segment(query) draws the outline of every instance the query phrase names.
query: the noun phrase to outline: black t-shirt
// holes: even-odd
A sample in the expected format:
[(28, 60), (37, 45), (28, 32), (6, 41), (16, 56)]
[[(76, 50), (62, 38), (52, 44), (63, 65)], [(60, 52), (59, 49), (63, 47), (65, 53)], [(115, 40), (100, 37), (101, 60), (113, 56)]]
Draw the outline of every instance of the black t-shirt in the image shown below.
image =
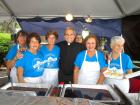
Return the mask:
[(83, 46), (85, 45), (74, 42), (69, 45), (68, 44), (66, 41), (63, 41), (56, 44), (60, 47), (60, 60), (59, 64), (60, 68), (59, 66), (59, 71), (63, 73), (65, 75), (73, 75), (74, 66), (74, 62), (78, 53), (86, 48)]

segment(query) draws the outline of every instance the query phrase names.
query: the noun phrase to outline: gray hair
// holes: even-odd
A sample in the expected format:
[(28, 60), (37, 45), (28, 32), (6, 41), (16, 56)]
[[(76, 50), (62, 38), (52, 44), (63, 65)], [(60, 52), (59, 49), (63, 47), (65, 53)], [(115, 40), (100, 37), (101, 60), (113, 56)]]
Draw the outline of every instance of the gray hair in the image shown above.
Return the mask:
[(75, 33), (73, 34), (76, 35), (76, 33), (73, 27), (66, 27), (66, 29), (64, 31), (64, 35), (65, 35), (67, 30), (71, 30)]
[(112, 49), (113, 45), (120, 43), (124, 44), (125, 43), (125, 39), (121, 36), (115, 36), (111, 38), (110, 46)]

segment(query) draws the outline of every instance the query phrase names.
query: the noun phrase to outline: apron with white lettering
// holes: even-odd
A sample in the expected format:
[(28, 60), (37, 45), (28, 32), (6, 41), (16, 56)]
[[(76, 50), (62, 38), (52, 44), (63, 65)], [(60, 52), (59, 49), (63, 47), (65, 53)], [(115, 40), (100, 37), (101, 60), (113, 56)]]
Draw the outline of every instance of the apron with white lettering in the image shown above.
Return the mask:
[[(124, 92), (127, 93), (129, 92), (129, 80), (127, 79), (123, 79), (123, 75), (122, 77), (122, 78), (117, 79), (117, 77), (115, 78), (116, 77), (110, 78), (106, 77), (104, 83), (105, 84), (109, 84), (113, 86), (116, 85)], [(110, 68), (110, 61), (108, 64), (108, 69), (111, 70), (119, 72), (117, 73), (122, 73), (123, 74), (122, 61), (122, 57), (120, 53), (120, 69), (114, 68)]]
[(50, 69), (46, 68), (44, 71), (42, 78), (43, 82), (44, 83), (48, 83), (54, 86), (57, 86), (58, 84), (58, 71), (59, 69), (58, 68), (54, 69)]
[(81, 69), (79, 71), (78, 80), (78, 84), (96, 84), (99, 78), (100, 74), (100, 66), (98, 60), (98, 55), (96, 50), (96, 57), (97, 61), (93, 61), (93, 62), (86, 61), (87, 51), (86, 51), (82, 65)]

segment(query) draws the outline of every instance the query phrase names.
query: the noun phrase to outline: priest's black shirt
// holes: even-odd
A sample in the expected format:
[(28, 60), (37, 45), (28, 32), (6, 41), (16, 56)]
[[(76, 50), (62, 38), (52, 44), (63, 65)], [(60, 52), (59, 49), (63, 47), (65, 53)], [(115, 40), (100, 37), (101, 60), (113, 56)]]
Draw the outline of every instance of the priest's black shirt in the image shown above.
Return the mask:
[(59, 77), (59, 82), (62, 82), (69, 83), (70, 80), (73, 84), (73, 76), (74, 66), (74, 62), (78, 53), (86, 48), (83, 46), (85, 45), (74, 42), (69, 45), (68, 44), (66, 41), (63, 41), (56, 44), (60, 47), (60, 55), (59, 68), (58, 79)]

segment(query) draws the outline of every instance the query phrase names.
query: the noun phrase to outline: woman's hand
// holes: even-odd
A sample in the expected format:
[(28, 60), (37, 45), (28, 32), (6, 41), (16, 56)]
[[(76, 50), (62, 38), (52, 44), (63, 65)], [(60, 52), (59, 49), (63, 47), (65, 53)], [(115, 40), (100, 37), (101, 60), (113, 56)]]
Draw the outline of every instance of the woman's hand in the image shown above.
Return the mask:
[(104, 82), (105, 77), (104, 76), (103, 72), (108, 69), (107, 68), (106, 66), (104, 69), (103, 67), (100, 71), (100, 76), (96, 84), (103, 84)]
[(22, 58), (23, 56), (24, 55), (20, 52), (17, 52), (16, 56), (16, 60)]
[(79, 69), (79, 68), (75, 66), (74, 69), (74, 74), (73, 81), (74, 79), (74, 84), (77, 84), (78, 82)]
[(26, 48), (24, 47), (22, 48), (21, 48), (17, 51), (20, 52), (26, 51)]

